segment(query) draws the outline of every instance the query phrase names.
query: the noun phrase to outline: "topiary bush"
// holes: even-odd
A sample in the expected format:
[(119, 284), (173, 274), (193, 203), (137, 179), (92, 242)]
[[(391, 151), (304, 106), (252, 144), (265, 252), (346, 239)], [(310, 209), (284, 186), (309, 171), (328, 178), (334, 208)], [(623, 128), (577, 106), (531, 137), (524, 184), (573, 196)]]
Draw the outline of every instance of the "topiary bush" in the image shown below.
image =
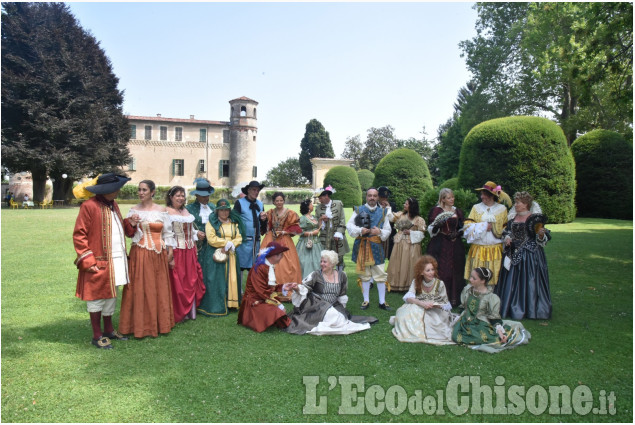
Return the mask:
[(374, 177), (375, 179), (375, 174), (369, 170), (363, 169), (358, 171), (357, 170), (358, 180), (359, 180), (362, 192), (366, 192), (369, 188), (373, 187)]
[(344, 207), (350, 207), (362, 205), (362, 196), (361, 187), (357, 176), (357, 172), (351, 167), (343, 166), (335, 166), (328, 171), (324, 178), (324, 187), (331, 186), (337, 191), (332, 196), (333, 199), (342, 201)]
[(562, 129), (552, 121), (539, 117), (519, 116), (494, 119), (482, 123), (474, 127), (465, 138), (461, 151), (458, 181), (459, 187), (470, 189), (480, 187), (487, 181), (492, 181), (499, 185), (511, 198), (518, 191), (528, 191), (540, 205), (551, 223), (564, 223), (573, 221), (576, 214), (574, 201), (575, 193), (575, 164)]
[(384, 156), (375, 169), (374, 187), (387, 186), (392, 193), (389, 199), (399, 206), (403, 205), (405, 201), (408, 197), (414, 197), (419, 200), (423, 199), (425, 193), (433, 188), (432, 180), (427, 165), (421, 156), (415, 151), (410, 149), (402, 148), (394, 151)]
[(575, 160), (576, 168), (576, 204), (579, 216), (606, 218), (627, 219), (632, 220), (633, 200), (633, 146), (620, 134), (612, 131), (597, 129), (577, 138), (571, 146), (571, 150)]
[(439, 189), (444, 188), (448, 188), (454, 191), (458, 189), (459, 188), (458, 181), (458, 177), (453, 177), (439, 184)]

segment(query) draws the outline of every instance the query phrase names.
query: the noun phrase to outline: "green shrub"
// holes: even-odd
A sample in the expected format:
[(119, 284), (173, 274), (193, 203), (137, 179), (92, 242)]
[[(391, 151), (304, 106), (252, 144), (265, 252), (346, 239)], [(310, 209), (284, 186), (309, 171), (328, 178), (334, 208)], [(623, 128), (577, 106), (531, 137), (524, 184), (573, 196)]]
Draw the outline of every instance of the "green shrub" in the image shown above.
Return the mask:
[(341, 200), (345, 208), (362, 205), (362, 196), (361, 187), (356, 172), (352, 167), (342, 166), (335, 166), (326, 173), (324, 180), (324, 187), (331, 186), (337, 191), (332, 195), (332, 199)]
[(492, 181), (499, 185), (511, 198), (518, 191), (528, 191), (540, 205), (551, 223), (560, 223), (571, 222), (575, 217), (575, 167), (572, 155), (563, 132), (559, 126), (550, 120), (538, 117), (519, 116), (489, 120), (474, 127), (467, 135), (462, 146), (458, 179), (460, 187), (468, 189), (480, 187), (487, 181)]
[(360, 183), (361, 189), (364, 192), (368, 190), (369, 188), (373, 187), (374, 177), (375, 179), (375, 174), (369, 170), (363, 169), (358, 171), (357, 172), (358, 178)]
[(611, 131), (598, 129), (590, 132), (576, 139), (572, 145), (571, 149), (576, 165), (576, 204), (579, 216), (602, 218), (632, 219), (633, 201), (633, 146), (621, 134)]
[(431, 190), (433, 186), (431, 177), (427, 165), (421, 156), (415, 151), (410, 149), (402, 148), (394, 151), (384, 156), (375, 169), (374, 187), (387, 186), (392, 193), (390, 198), (396, 205), (401, 206), (408, 197), (414, 197), (419, 200), (423, 199), (425, 192)]
[(138, 185), (134, 184), (125, 184), (120, 190), (118, 197), (118, 200), (129, 200), (138, 199)]
[[(314, 192), (310, 190), (297, 190), (293, 191), (283, 192), (285, 196), (285, 204), (298, 204), (308, 198), (312, 198)], [(273, 204), (272, 195), (278, 191), (275, 190), (266, 190), (265, 193), (265, 198), (262, 203), (269, 204)]]
[(453, 177), (439, 184), (439, 189), (446, 188), (452, 189), (454, 191), (458, 189), (459, 188), (458, 181), (458, 177)]

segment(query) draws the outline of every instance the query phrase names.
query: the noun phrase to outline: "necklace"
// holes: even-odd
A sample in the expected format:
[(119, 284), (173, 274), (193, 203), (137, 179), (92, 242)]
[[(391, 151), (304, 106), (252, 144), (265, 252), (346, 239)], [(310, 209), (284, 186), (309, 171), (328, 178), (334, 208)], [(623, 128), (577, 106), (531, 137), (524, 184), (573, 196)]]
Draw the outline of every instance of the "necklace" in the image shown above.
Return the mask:
[(522, 216), (526, 216), (530, 214), (530, 211), (523, 211), (521, 212), (517, 212), (517, 215)]
[(330, 281), (327, 279), (325, 273), (321, 271), (322, 276), (325, 282), (326, 283), (335, 284), (335, 275), (334, 271), (335, 270), (331, 271), (331, 281)]
[(426, 282), (424, 278), (423, 280), (423, 286), (427, 287), (425, 288), (430, 288), (434, 285), (435, 281), (435, 279), (433, 279), (429, 282)]

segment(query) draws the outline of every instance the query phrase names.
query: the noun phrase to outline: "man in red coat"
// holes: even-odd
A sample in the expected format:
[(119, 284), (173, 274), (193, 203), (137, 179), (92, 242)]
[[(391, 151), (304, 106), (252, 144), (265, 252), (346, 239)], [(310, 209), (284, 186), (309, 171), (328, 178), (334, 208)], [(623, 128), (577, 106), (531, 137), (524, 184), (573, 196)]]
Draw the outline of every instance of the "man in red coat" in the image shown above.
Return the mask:
[(275, 242), (270, 242), (265, 249), (261, 250), (256, 260), (254, 267), (250, 269), (248, 276), (244, 295), (242, 299), (238, 316), (238, 323), (250, 328), (257, 332), (262, 332), (273, 325), (285, 329), (291, 322), (282, 304), (277, 298), (284, 295), (290, 290), (297, 287), (297, 283), (276, 284), (275, 265), (279, 263), (283, 253), (289, 249)]
[[(110, 339), (128, 339), (113, 328), (112, 321), (117, 299), (117, 287), (129, 283), (126, 250), (125, 235), (130, 236), (134, 234), (138, 221), (133, 218), (123, 220), (118, 205), (114, 200), (122, 187), (130, 178), (109, 173), (100, 176), (95, 185), (85, 187), (88, 191), (97, 195), (82, 203), (75, 225), (73, 236), (74, 247), (77, 253), (75, 264), (79, 270), (75, 296), (87, 302), (87, 309), (89, 313), (93, 330), (92, 344), (101, 349), (112, 349)], [(101, 320), (103, 316), (104, 331), (101, 330)]]

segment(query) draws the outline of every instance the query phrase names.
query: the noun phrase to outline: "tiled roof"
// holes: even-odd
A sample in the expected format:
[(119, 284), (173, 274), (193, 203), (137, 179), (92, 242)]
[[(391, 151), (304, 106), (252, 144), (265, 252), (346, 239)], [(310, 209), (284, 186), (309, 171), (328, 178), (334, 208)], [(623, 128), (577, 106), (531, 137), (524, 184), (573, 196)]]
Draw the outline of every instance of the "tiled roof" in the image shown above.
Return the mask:
[(230, 103), (234, 101), (248, 101), (253, 102), (257, 104), (258, 104), (258, 102), (252, 99), (248, 98), (244, 96), (229, 101)]
[(125, 116), (128, 120), (149, 121), (158, 122), (187, 123), (198, 124), (219, 125), (223, 126), (230, 125), (230, 122), (226, 121), (216, 121), (206, 120), (188, 119), (176, 118), (158, 117), (136, 116), (130, 115)]

